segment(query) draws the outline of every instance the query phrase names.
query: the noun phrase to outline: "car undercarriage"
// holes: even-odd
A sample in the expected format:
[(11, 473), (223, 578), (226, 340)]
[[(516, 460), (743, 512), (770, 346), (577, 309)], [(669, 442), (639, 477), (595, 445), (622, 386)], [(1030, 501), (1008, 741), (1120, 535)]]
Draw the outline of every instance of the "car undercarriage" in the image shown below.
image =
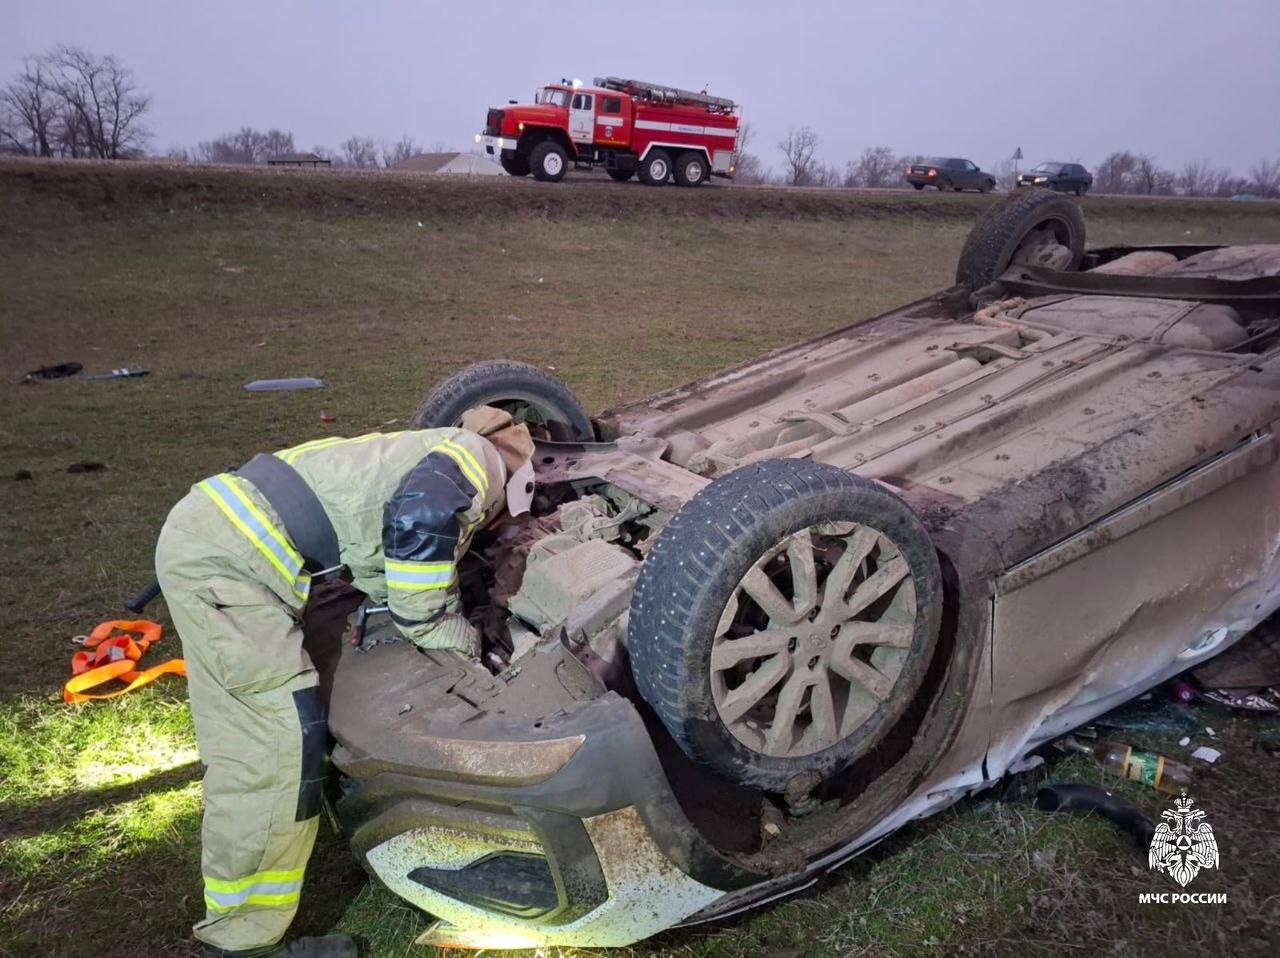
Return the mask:
[(588, 420), (562, 384), (519, 364), (492, 364), (444, 384), (423, 403), (418, 425), (453, 425), (462, 406), (484, 400), (513, 410), (538, 434), (534, 509), (479, 536), (460, 573), (463, 606), (485, 639), (480, 661), (415, 648), (375, 615), (337, 668), (330, 717), (343, 791), (335, 806), (357, 856), (390, 890), (441, 919), (427, 941), (476, 947), (624, 945), (675, 925), (716, 918), (802, 888), (902, 825), (985, 787), (1042, 744), (1228, 647), (1280, 605), (1280, 473), (1273, 430), (1280, 421), (1280, 247), (1084, 248), (1083, 219), (1067, 198), (1030, 189), (998, 205), (975, 227), (951, 289)]

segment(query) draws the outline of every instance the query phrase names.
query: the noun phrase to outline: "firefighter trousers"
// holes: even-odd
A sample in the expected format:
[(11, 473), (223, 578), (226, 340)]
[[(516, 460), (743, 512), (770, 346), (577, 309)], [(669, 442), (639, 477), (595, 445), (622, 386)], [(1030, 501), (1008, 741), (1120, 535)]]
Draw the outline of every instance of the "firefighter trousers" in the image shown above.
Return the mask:
[(233, 526), (204, 494), (194, 490), (174, 508), (159, 537), (156, 556), (158, 577), (186, 659), (190, 699), (201, 760), (207, 766), (203, 782), (202, 867), (206, 915), (194, 928), (195, 937), (218, 948), (235, 951), (272, 945), (282, 939), (295, 914), (321, 811), (325, 756), (328, 745), (327, 725), (317, 692), (317, 674), (304, 650), (299, 611), (282, 599), (276, 571), (261, 560), (260, 551)]

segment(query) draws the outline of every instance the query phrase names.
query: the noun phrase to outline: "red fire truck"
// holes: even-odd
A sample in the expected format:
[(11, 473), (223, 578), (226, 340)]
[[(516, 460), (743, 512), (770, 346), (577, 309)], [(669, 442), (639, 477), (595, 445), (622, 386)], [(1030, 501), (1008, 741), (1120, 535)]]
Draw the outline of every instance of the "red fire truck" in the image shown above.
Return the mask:
[(596, 77), (592, 86), (566, 81), (538, 89), (533, 104), (515, 104), (488, 110), (485, 131), (475, 137), (509, 174), (554, 182), (561, 180), (571, 163), (579, 167), (603, 166), (610, 177), (623, 182), (636, 173), (644, 184), (662, 185), (672, 178), (680, 186), (698, 186), (712, 176), (732, 177), (739, 126), (739, 109), (732, 100), (640, 80)]

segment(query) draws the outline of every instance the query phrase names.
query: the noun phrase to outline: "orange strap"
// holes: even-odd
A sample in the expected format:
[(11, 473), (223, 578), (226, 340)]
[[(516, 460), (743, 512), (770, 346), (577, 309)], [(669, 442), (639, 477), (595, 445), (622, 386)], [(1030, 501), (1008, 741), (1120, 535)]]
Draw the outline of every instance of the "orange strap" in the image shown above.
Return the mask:
[[(157, 623), (145, 620), (103, 622), (82, 642), (85, 650), (75, 653), (72, 658), (72, 678), (64, 685), (63, 698), (66, 703), (75, 704), (91, 700), (110, 699), (148, 684), (164, 674), (186, 675), (185, 661), (175, 658), (143, 670), (134, 668), (150, 646), (161, 639), (162, 627)], [(113, 680), (129, 683), (124, 687), (107, 693), (89, 694), (85, 691)]]

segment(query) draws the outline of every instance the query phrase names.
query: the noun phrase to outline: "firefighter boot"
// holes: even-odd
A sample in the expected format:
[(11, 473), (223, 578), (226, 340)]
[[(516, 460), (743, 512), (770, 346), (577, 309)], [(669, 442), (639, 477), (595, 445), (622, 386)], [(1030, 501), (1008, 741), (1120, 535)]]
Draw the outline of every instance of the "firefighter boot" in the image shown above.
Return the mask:
[(275, 945), (260, 949), (246, 950), (226, 950), (206, 945), (206, 953), (217, 958), (359, 958), (359, 950), (354, 939), (347, 935), (334, 934), (321, 937), (303, 937), (283, 945)]

